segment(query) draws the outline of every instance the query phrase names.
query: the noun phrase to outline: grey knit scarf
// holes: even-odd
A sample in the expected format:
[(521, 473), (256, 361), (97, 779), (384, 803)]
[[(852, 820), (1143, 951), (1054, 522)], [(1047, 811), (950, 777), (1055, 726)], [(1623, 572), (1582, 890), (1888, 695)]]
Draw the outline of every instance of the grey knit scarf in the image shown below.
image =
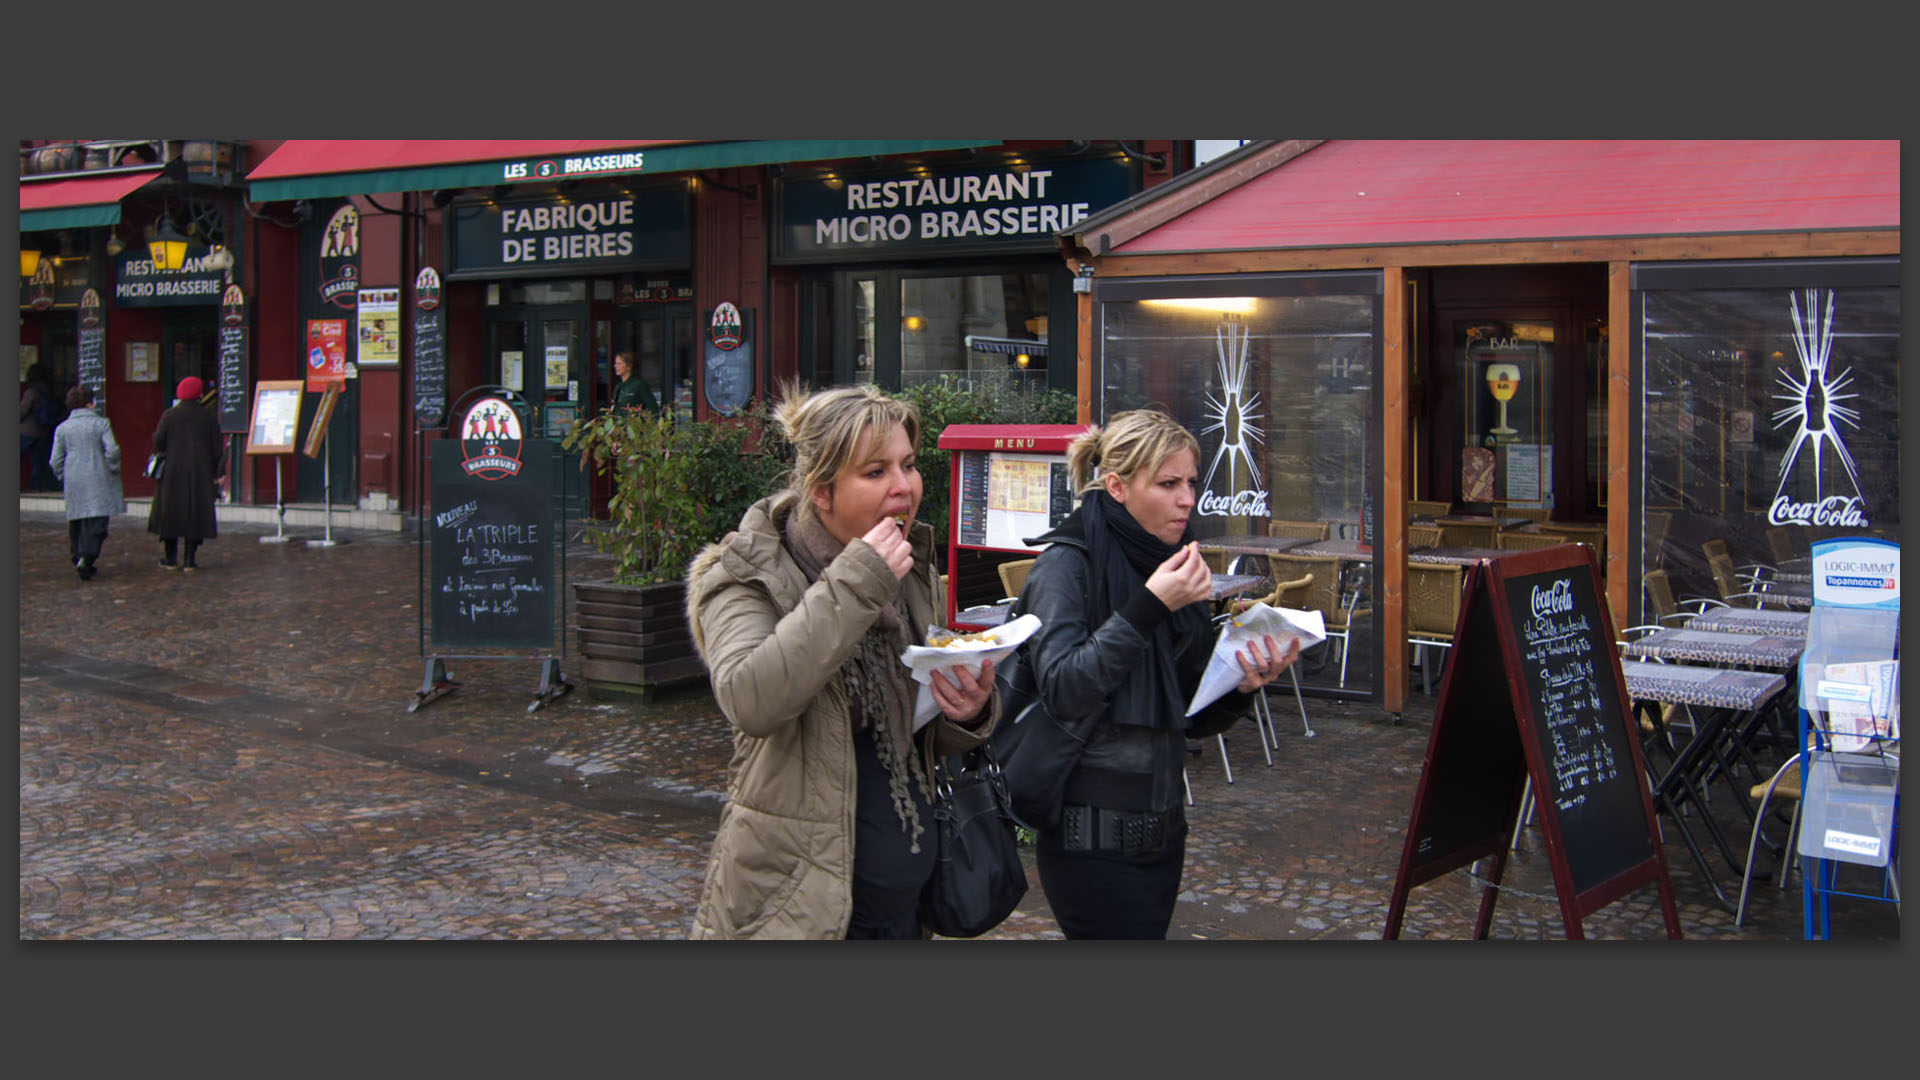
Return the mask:
[[(918, 840), (924, 831), (916, 805), (905, 784), (917, 781), (928, 802), (933, 800), (932, 786), (916, 752), (911, 725), (911, 711), (917, 695), (916, 685), (899, 657), (912, 642), (904, 610), (904, 591), (897, 591), (892, 605), (882, 608), (838, 673), (850, 701), (853, 730), (872, 727), (877, 754), (889, 777), (890, 797), (915, 854), (920, 850)], [(810, 584), (818, 579), (828, 564), (845, 549), (820, 523), (811, 505), (803, 499), (784, 524), (787, 547)]]

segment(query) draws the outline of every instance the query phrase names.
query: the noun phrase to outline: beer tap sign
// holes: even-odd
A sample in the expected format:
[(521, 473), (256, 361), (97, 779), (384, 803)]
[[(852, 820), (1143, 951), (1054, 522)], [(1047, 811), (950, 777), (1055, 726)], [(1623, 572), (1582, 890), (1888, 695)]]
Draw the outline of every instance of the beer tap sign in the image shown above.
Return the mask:
[(1490, 429), (1491, 434), (1498, 436), (1508, 436), (1517, 434), (1516, 430), (1508, 425), (1507, 406), (1517, 393), (1522, 375), (1518, 364), (1501, 362), (1488, 365), (1485, 376), (1491, 393), (1499, 406), (1499, 423)]

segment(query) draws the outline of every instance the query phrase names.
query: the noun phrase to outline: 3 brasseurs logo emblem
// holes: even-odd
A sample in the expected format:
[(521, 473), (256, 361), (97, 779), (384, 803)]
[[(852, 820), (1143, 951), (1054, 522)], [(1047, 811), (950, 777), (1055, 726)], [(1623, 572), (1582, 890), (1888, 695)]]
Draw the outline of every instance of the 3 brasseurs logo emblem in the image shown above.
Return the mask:
[(518, 415), (510, 404), (503, 399), (488, 397), (475, 402), (461, 420), (460, 429), (463, 457), (462, 468), (471, 475), (483, 480), (498, 480), (516, 476), (522, 467), (522, 428)]

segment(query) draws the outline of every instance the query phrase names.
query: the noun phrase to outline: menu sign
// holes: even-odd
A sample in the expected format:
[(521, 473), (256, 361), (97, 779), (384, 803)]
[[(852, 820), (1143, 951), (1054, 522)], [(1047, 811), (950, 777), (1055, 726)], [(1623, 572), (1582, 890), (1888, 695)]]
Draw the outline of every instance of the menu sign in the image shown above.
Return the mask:
[(103, 408), (106, 397), (106, 383), (104, 358), (106, 332), (104, 314), (100, 298), (96, 290), (89, 288), (82, 294), (78, 308), (77, 370), (76, 375), (77, 382), (92, 387), (96, 397), (95, 410)]
[(243, 433), (248, 430), (249, 330), (246, 321), (246, 304), (242, 286), (233, 283), (223, 290), (218, 342), (219, 358), (217, 406), (221, 433)]
[(444, 421), (447, 405), (445, 334), (445, 315), (441, 305), (441, 286), (438, 274), (432, 267), (423, 267), (417, 276), (414, 288), (413, 344), (413, 392), (414, 408), (418, 422), (423, 427), (433, 427)]
[(434, 439), (429, 444), (431, 499), (428, 581), (432, 644), (443, 647), (551, 648), (555, 643), (555, 541), (558, 530), (553, 518), (554, 443), (544, 439), (525, 439), (520, 446), (521, 469), (506, 475), (483, 475), (469, 468), (461, 439)]

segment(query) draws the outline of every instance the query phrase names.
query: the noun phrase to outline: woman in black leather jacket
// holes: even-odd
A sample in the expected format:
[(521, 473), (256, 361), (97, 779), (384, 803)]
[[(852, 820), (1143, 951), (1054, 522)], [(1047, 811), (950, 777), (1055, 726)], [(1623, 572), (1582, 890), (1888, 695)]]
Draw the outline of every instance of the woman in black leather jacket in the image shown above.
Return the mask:
[(1171, 919), (1184, 861), (1183, 768), (1189, 734), (1221, 729), (1252, 706), (1253, 694), (1292, 663), (1298, 646), (1283, 652), (1271, 636), (1238, 654), (1244, 677), (1235, 691), (1189, 719), (1183, 715), (1214, 647), (1208, 609), (1212, 574), (1193, 544), (1190, 523), (1197, 481), (1198, 443), (1189, 431), (1161, 411), (1123, 412), (1075, 439), (1068, 449), (1069, 472), (1082, 505), (1049, 534), (1021, 594), (1020, 608), (1037, 616), (1042, 624), (1027, 646), (1041, 696), (1055, 716), (1087, 716), (1088, 702), (1102, 702), (1102, 714), (1068, 781), (1060, 826), (1040, 833), (1036, 860), (1049, 905), (1067, 938), (1164, 938)]

